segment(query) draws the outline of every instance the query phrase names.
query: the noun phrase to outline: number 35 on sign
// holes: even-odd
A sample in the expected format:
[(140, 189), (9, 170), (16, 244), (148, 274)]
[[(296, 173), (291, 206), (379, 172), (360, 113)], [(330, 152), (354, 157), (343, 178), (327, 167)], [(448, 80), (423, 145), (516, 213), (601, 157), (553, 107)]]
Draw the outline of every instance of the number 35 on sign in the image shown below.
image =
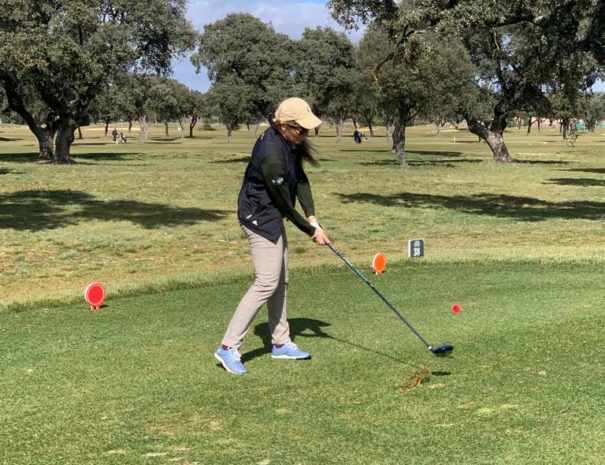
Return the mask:
[(423, 257), (425, 253), (425, 241), (422, 239), (414, 239), (408, 241), (408, 256), (411, 258), (416, 258)]

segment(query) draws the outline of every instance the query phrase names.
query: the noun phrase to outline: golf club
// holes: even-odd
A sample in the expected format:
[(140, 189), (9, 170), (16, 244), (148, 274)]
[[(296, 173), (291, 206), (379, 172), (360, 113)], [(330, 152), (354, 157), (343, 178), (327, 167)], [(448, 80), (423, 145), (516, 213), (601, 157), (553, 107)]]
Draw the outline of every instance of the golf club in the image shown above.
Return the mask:
[(390, 303), (375, 287), (365, 276), (362, 272), (357, 269), (351, 262), (330, 243), (326, 243), (328, 247), (349, 266), (354, 273), (358, 276), (376, 293), (416, 336), (420, 339), (427, 349), (435, 355), (441, 357), (450, 356), (454, 349), (454, 346), (449, 344), (445, 344), (435, 347), (431, 346), (429, 342), (409, 323), (397, 309), (397, 308)]

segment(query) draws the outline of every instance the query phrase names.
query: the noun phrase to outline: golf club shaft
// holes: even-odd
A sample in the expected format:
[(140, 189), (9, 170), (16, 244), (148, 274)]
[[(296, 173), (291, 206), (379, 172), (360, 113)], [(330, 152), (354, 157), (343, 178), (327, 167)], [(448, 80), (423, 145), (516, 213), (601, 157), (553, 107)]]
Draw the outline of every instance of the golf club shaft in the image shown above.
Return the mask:
[(427, 340), (423, 338), (421, 334), (409, 323), (397, 309), (397, 308), (390, 303), (384, 296), (381, 292), (379, 292), (371, 282), (367, 279), (363, 273), (359, 270), (341, 253), (330, 243), (327, 243), (327, 246), (339, 257), (348, 265), (350, 269), (362, 279), (383, 301), (403, 322), (423, 343), (430, 351), (431, 346)]

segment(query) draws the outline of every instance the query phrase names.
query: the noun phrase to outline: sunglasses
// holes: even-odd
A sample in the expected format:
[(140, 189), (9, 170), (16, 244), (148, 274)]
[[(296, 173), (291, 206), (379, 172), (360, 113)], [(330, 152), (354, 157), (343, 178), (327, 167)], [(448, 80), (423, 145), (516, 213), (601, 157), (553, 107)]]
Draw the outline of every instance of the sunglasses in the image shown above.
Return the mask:
[(288, 125), (289, 127), (293, 129), (299, 133), (303, 133), (308, 131), (309, 130), (298, 125)]

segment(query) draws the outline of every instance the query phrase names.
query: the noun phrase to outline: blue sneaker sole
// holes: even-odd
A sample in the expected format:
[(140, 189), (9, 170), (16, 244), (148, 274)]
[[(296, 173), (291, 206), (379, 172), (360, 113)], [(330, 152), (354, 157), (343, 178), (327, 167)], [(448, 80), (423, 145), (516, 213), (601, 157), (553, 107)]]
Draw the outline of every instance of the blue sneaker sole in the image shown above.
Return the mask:
[(292, 356), (284, 355), (276, 355), (272, 354), (272, 358), (277, 359), (297, 360), (309, 360), (312, 358), (311, 355), (309, 355), (301, 357)]
[(220, 355), (215, 352), (214, 356), (221, 364), (226, 371), (232, 374), (239, 375), (243, 375), (247, 373), (247, 371), (242, 372), (238, 372), (231, 369), (228, 366), (220, 356)]

